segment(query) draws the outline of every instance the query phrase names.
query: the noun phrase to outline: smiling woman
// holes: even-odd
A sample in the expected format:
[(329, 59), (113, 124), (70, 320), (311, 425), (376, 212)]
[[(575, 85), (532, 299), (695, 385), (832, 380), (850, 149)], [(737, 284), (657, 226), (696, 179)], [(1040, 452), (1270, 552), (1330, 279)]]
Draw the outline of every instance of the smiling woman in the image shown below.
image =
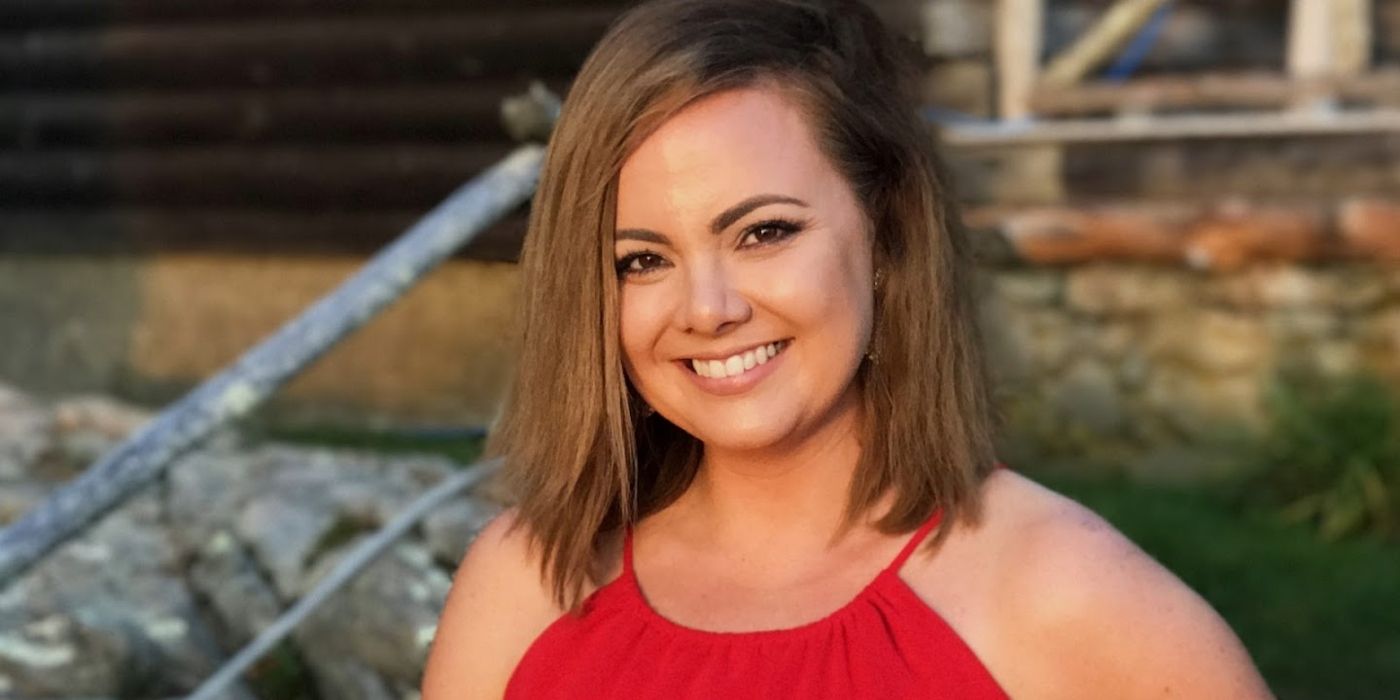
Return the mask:
[(986, 698), (1015, 697), (1265, 697), (1268, 693), (1235, 636), (1203, 601), (1094, 514), (998, 464), (992, 450), (993, 419), (971, 289), (973, 262), (931, 138), (916, 114), (909, 50), (856, 0), (665, 0), (638, 6), (619, 19), (592, 54), (572, 86), (549, 146), (522, 259), (523, 322), (516, 377), (488, 450), (506, 459), (500, 485), (515, 504), (481, 532), (460, 565), (422, 684), (426, 700), (462, 697)]

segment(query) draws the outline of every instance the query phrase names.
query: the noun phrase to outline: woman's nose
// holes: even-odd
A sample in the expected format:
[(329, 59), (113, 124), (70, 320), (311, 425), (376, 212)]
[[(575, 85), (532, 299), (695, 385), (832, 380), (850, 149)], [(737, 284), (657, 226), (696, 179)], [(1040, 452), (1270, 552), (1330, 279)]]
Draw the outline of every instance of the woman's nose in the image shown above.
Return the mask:
[(751, 315), (751, 307), (739, 288), (735, 284), (734, 276), (720, 263), (693, 266), (690, 270), (684, 309), (682, 316), (687, 330), (700, 333), (714, 335), (720, 334), (748, 320)]

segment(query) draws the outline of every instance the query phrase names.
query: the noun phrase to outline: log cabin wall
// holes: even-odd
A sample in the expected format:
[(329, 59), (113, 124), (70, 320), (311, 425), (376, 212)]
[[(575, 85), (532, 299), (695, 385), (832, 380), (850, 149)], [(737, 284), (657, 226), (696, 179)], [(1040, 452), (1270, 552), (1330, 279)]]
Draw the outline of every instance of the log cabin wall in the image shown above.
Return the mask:
[[(79, 0), (0, 0), (0, 323), (8, 347), (0, 356), (0, 377), (39, 392), (108, 391), (146, 402), (165, 402), (218, 369), (356, 270), (362, 262), (474, 174), (513, 148), (500, 119), (500, 102), (539, 79), (561, 94), (585, 54), (625, 4), (603, 0)], [(489, 420), (503, 381), (515, 285), (514, 265), (526, 214), (523, 209), (496, 225), (402, 300), (290, 384), (269, 411), (318, 419), (382, 414), (400, 419), (482, 424)]]

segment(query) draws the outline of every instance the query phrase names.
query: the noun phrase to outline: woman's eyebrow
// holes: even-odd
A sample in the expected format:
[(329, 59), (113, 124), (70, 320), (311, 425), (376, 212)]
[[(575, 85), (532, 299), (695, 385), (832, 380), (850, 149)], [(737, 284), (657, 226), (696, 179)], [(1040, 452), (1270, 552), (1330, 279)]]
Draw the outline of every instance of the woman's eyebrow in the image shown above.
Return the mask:
[(779, 203), (785, 203), (808, 207), (807, 203), (794, 197), (776, 194), (760, 194), (745, 199), (726, 210), (714, 218), (710, 225), (711, 233), (718, 234), (722, 232), (735, 222), (754, 209), (770, 204)]
[[(810, 207), (805, 201), (791, 196), (776, 194), (758, 194), (745, 199), (722, 212), (711, 221), (710, 228), (712, 233), (719, 234), (752, 210), (770, 204), (781, 203), (792, 204), (804, 207)], [(648, 229), (631, 228), (616, 230), (615, 240), (635, 240), (670, 246), (670, 241), (664, 234)]]

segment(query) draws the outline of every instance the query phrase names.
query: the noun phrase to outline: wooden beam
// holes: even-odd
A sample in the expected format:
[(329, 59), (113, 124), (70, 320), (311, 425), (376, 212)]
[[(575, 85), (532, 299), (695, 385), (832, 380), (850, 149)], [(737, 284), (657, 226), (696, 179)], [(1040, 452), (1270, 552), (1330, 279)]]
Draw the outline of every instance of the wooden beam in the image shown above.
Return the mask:
[(1044, 10), (1043, 0), (997, 0), (995, 53), (998, 85), (998, 114), (1004, 120), (1023, 120), (1032, 116), (1029, 105), (1039, 70), (1039, 61), (1042, 45)]
[(202, 90), (233, 88), (462, 82), (466, 88), (485, 78), (572, 75), (618, 13), (615, 8), (563, 7), (546, 11), (519, 13), (472, 11), (445, 16), (363, 17), (324, 17), (203, 24), (121, 25), (96, 29), (37, 31), (23, 35), (23, 39), (0, 41), (0, 92), (30, 89), (37, 91), (194, 88)]
[(1078, 82), (1105, 62), (1126, 43), (1167, 0), (1118, 0), (1094, 25), (1071, 46), (1050, 62), (1043, 79), (1046, 86), (1068, 86)]
[[(508, 140), (501, 118), (502, 101), (526, 91), (525, 80), (480, 80), (464, 86), (460, 83), (350, 86), (182, 91), (41, 91), (0, 93), (0, 148), (26, 147), (34, 149), (94, 146), (171, 145), (192, 146), (223, 142), (252, 143), (356, 143), (426, 141), (449, 144)], [(562, 93), (567, 84), (564, 79), (553, 79), (550, 86)]]
[(1110, 118), (1066, 120), (1024, 124), (984, 123), (947, 125), (941, 131), (941, 137), (950, 147), (985, 148), (1073, 143), (1099, 143), (1193, 139), (1296, 137), (1382, 133), (1400, 133), (1400, 109), (1372, 109), (1363, 111), (1341, 111), (1333, 113), (1292, 112), (1148, 116), (1128, 119)]
[[(422, 216), (423, 209), (306, 211), (215, 207), (187, 208), (126, 207), (91, 209), (67, 207), (44, 210), (7, 207), (0, 210), (0, 255), (137, 255), (175, 253), (223, 254), (269, 254), (293, 256), (373, 255)], [(516, 262), (527, 223), (527, 212), (518, 210), (486, 228), (456, 255), (464, 259)]]
[(227, 145), (192, 148), (95, 149), (76, 151), (0, 152), (0, 208), (23, 206), (51, 207), (70, 206), (257, 207), (310, 211), (430, 207), (472, 176), (497, 161), (511, 149), (509, 144), (497, 142), (459, 144), (403, 143), (326, 146), (288, 145), (247, 146)]
[(1248, 73), (1234, 74), (1212, 73), (1144, 78), (1121, 82), (1093, 82), (1062, 88), (1038, 88), (1032, 97), (1032, 109), (1043, 116), (1080, 116), (1120, 112), (1149, 113), (1166, 110), (1232, 108), (1275, 109), (1287, 106), (1306, 95), (1331, 94), (1346, 102), (1395, 107), (1400, 105), (1400, 70), (1391, 69), (1353, 76), (1310, 80), (1296, 80), (1277, 73)]

